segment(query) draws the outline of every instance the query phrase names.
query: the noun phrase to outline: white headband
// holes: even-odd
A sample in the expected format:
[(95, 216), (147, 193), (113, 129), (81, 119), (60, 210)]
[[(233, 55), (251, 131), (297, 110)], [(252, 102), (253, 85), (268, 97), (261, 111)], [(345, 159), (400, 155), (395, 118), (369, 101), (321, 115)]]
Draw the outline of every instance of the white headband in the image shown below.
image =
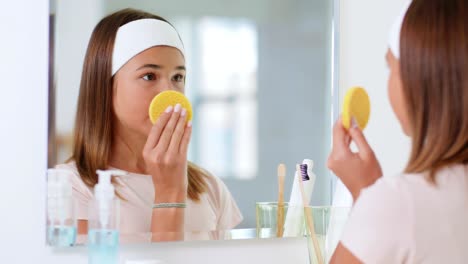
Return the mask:
[(168, 46), (176, 48), (185, 56), (182, 42), (175, 28), (168, 23), (157, 19), (140, 19), (128, 23), (120, 27), (117, 32), (114, 45), (112, 63), (112, 76), (127, 62), (136, 55), (149, 48), (156, 46)]
[(400, 58), (400, 37), (402, 25), (407, 11), (412, 1), (408, 1), (410, 2), (407, 2), (403, 9), (395, 21), (390, 31), (389, 38), (389, 47), (395, 57), (398, 59)]

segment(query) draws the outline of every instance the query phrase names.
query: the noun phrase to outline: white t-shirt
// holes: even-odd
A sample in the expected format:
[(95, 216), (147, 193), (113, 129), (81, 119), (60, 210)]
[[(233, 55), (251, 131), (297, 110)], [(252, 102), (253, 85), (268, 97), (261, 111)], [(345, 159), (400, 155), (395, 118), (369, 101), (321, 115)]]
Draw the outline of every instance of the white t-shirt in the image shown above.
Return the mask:
[[(215, 176), (209, 175), (206, 179), (208, 187), (206, 192), (200, 195), (200, 201), (187, 200), (187, 207), (185, 210), (185, 240), (200, 239), (209, 239), (218, 238), (215, 231), (220, 231), (232, 229), (240, 223), (243, 218), (237, 205), (229, 191), (223, 182)], [(149, 241), (151, 229), (152, 209), (153, 200), (155, 195), (151, 176), (129, 172), (128, 175), (115, 177), (117, 184), (114, 184), (115, 190), (126, 200), (120, 200), (120, 215), (119, 232), (126, 242), (138, 242)], [(93, 189), (85, 185), (78, 173), (75, 162), (65, 164), (57, 165), (57, 169), (69, 170), (73, 175), (72, 179), (73, 197), (75, 200), (75, 215), (78, 220), (88, 220), (89, 204), (93, 197)]]
[(421, 174), (406, 174), (395, 177), (382, 178), (373, 185), (362, 191), (353, 208), (345, 228), (341, 242), (350, 252), (364, 263), (452, 263), (468, 263), (468, 165), (457, 165), (441, 169), (436, 176), (436, 185), (430, 184)]

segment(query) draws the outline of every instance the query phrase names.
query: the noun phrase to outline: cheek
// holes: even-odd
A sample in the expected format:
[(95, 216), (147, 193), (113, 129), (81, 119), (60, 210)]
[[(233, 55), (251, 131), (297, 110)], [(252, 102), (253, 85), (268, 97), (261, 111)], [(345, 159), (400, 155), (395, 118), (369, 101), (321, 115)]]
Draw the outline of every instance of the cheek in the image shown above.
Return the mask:
[(152, 97), (145, 94), (145, 90), (140, 87), (127, 83), (128, 84), (122, 83), (119, 86), (114, 88), (114, 94), (113, 103), (114, 111), (118, 119), (123, 123), (129, 126), (134, 127), (145, 125), (146, 122), (149, 121), (148, 114), (148, 108)]
[(390, 75), (388, 81), (388, 94), (390, 103), (394, 112), (397, 113), (397, 111), (398, 113), (397, 108), (398, 110), (397, 103), (396, 89), (395, 84), (396, 86), (394, 74), (391, 70)]
[(400, 123), (403, 130), (408, 135), (408, 125), (406, 112), (406, 108), (403, 94), (401, 81), (398, 74), (393, 70), (392, 70), (389, 77), (388, 86), (388, 94), (390, 103), (395, 114)]

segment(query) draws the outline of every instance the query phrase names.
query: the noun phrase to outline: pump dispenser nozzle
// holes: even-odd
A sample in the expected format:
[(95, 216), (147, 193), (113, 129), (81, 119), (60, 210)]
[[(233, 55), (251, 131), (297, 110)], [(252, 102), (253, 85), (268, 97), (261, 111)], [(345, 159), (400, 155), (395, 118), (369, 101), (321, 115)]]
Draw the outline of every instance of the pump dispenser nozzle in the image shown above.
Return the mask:
[(124, 171), (118, 170), (97, 170), (98, 178), (98, 182), (96, 185), (94, 190), (95, 194), (95, 198), (97, 201), (97, 205), (99, 213), (99, 223), (102, 228), (108, 228), (110, 220), (110, 215), (112, 210), (111, 205), (112, 207), (112, 202), (115, 196), (115, 191), (114, 187), (111, 182), (111, 176), (124, 176), (128, 174)]

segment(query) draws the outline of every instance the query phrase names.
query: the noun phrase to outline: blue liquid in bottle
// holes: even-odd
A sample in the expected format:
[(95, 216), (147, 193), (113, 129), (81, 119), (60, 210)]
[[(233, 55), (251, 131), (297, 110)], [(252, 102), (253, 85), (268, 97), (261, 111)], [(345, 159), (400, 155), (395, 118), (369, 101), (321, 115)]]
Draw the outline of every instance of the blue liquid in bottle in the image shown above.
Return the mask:
[(93, 264), (118, 264), (118, 253), (119, 235), (117, 230), (101, 229), (91, 229), (88, 233), (88, 242), (89, 258), (88, 263)]
[(75, 227), (71, 226), (49, 226), (47, 229), (47, 236), (48, 242), (50, 246), (59, 247), (70, 247), (74, 245), (76, 240), (77, 231)]

